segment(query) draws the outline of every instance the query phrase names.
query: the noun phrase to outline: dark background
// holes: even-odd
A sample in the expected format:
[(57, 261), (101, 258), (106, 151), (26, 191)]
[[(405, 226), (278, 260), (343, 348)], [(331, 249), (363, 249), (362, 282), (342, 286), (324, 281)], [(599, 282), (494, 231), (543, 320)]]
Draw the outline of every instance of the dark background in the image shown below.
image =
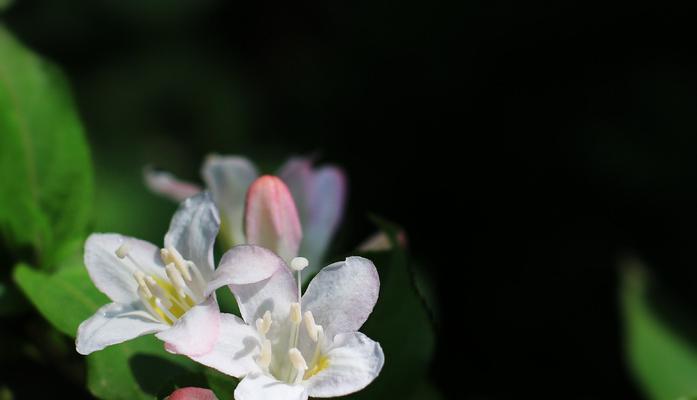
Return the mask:
[(91, 142), (97, 169), (98, 206), (105, 210), (122, 200), (148, 205), (161, 224), (139, 227), (137, 206), (124, 215), (98, 214), (96, 226), (118, 226), (124, 234), (136, 231), (157, 240), (173, 208), (138, 189), (141, 166), (151, 162), (193, 180), (206, 153), (247, 154), (271, 171), (289, 154), (317, 153), (321, 160), (343, 165), (349, 173), (351, 189), (347, 223), (338, 243), (353, 246), (374, 229), (365, 214), (371, 211), (405, 226), (413, 252), (434, 279), (440, 299), (438, 354), (431, 374), (449, 397), (484, 399), (528, 395), (540, 398), (636, 398), (640, 396), (625, 367), (618, 304), (618, 256), (638, 253), (652, 268), (654, 275), (688, 311), (697, 307), (695, 248), (697, 244), (697, 61), (693, 39), (695, 10), (648, 3), (528, 2), (372, 2), (271, 4), (184, 0), (176, 2), (18, 1), (2, 18), (25, 43), (58, 63), (68, 73)]

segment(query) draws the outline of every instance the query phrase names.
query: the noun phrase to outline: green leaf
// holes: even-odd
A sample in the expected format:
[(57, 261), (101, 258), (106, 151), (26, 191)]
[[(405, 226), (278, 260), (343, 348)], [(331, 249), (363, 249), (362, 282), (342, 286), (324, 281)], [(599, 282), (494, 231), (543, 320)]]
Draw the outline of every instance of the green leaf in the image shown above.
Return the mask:
[(676, 307), (662, 301), (655, 289), (648, 285), (649, 281), (646, 271), (636, 260), (627, 261), (623, 270), (621, 295), (624, 318), (626, 351), (631, 371), (649, 398), (657, 400), (672, 400), (697, 395), (697, 350), (691, 328), (680, 321), (674, 311)]
[(425, 385), (426, 374), (431, 362), (435, 344), (435, 337), (432, 324), (423, 302), (414, 284), (410, 263), (404, 248), (398, 244), (397, 237), (399, 230), (396, 226), (377, 219), (379, 225), (391, 238), (392, 248), (388, 251), (370, 253), (363, 255), (374, 262), (380, 275), (381, 285), (380, 294), (375, 309), (361, 331), (381, 344), (385, 355), (385, 364), (378, 378), (364, 390), (352, 396), (352, 398), (410, 398), (416, 389)]
[(0, 24), (0, 233), (10, 245), (17, 248), (30, 246), (35, 252), (37, 265), (52, 268), (59, 261), (57, 256), (66, 242), (83, 237), (91, 214), (93, 179), (89, 152), (80, 122), (64, 77), (57, 69), (20, 44), (4, 27)]
[(28, 305), (21, 294), (14, 285), (11, 285), (4, 282), (0, 282), (0, 316), (13, 316), (27, 309)]
[(164, 349), (163, 343), (150, 334), (121, 344), (112, 346), (87, 356), (87, 385), (90, 392), (99, 399), (114, 400), (157, 399), (161, 393), (171, 393), (177, 385), (172, 382), (187, 381), (192, 374), (203, 371), (203, 367), (187, 358), (167, 353)]
[(98, 308), (109, 302), (108, 298), (96, 289), (83, 265), (75, 265), (64, 268), (53, 274), (48, 274), (34, 269), (25, 264), (19, 264), (14, 271), (14, 280), (30, 301), (47, 320), (60, 331), (74, 338), (79, 324), (95, 313)]
[(2, 11), (7, 8), (12, 4), (12, 0), (0, 0), (0, 11)]

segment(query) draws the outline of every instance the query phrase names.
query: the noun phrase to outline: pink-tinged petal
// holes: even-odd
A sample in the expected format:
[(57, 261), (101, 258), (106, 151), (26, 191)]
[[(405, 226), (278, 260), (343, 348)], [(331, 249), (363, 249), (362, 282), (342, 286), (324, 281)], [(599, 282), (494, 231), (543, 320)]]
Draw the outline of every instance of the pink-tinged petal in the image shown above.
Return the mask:
[(193, 196), (200, 192), (201, 188), (195, 184), (179, 180), (175, 176), (168, 172), (158, 171), (150, 167), (145, 167), (143, 171), (144, 180), (146, 185), (152, 192), (172, 200), (178, 203), (189, 197)]
[(243, 224), (246, 195), (249, 187), (259, 174), (253, 164), (244, 157), (234, 156), (225, 156), (209, 155), (206, 160), (201, 171), (203, 178), (212, 194), (213, 198), (220, 210), (223, 223), (221, 233), (228, 247), (245, 243)]
[(221, 259), (217, 268), (208, 284), (207, 295), (219, 288), (226, 285), (236, 284), (239, 285), (259, 282), (267, 279), (280, 268), (287, 268), (285, 262), (277, 255), (271, 251), (260, 246), (248, 245), (240, 245), (234, 247), (225, 253)]
[(326, 354), (328, 361), (327, 367), (308, 379), (305, 385), (310, 396), (319, 398), (343, 396), (363, 389), (378, 376), (384, 364), (384, 354), (380, 345), (363, 334), (357, 332), (336, 335), (330, 349)]
[(239, 318), (231, 314), (221, 314), (220, 319), (220, 333), (213, 347), (208, 353), (198, 356), (191, 357), (194, 361), (218, 370), (223, 373), (237, 377), (241, 377), (251, 373), (261, 371), (255, 359), (259, 356), (261, 340), (257, 331), (253, 328), (245, 323)]
[(247, 376), (239, 383), (235, 390), (234, 394), (235, 400), (308, 400), (308, 393), (302, 385), (291, 385), (277, 380), (267, 375), (260, 373), (255, 373)]
[(77, 331), (76, 348), (78, 353), (86, 355), (111, 345), (120, 343), (143, 335), (161, 331), (169, 326), (156, 320), (147, 312), (135, 306), (126, 305), (115, 303), (110, 303), (100, 308), (92, 317), (81, 323)]
[(376, 268), (370, 260), (360, 257), (348, 257), (345, 261), (332, 264), (321, 270), (310, 283), (302, 299), (302, 309), (312, 311), (316, 323), (323, 326), (326, 335), (329, 339), (335, 334), (358, 331), (372, 311), (378, 297), (379, 289), (379, 278)]
[(245, 230), (247, 243), (263, 246), (273, 251), (287, 261), (297, 256), (302, 237), (302, 230), (297, 210), (292, 197), (286, 185), (277, 177), (267, 175), (259, 178), (251, 184), (247, 197), (245, 215)]
[(296, 157), (289, 160), (279, 171), (279, 176), (288, 186), (297, 204), (304, 235), (299, 254), (311, 261), (306, 277), (319, 268), (327, 248), (341, 220), (344, 210), (347, 191), (347, 180), (344, 172), (339, 168), (331, 165), (313, 169), (313, 161), (309, 158)]
[(213, 295), (200, 304), (193, 307), (188, 311), (178, 320), (174, 324), (171, 328), (159, 332), (156, 336), (164, 342), (166, 350), (172, 353), (190, 356), (199, 356), (210, 352), (218, 339), (220, 331), (220, 314), (215, 295)]
[(182, 202), (172, 218), (169, 229), (164, 240), (165, 247), (171, 246), (177, 250), (185, 260), (192, 261), (206, 279), (210, 278), (214, 268), (213, 254), (215, 241), (220, 224), (218, 211), (209, 192), (203, 192)]
[[(136, 267), (145, 274), (164, 277), (164, 266), (160, 258), (159, 248), (148, 242), (116, 234), (91, 234), (85, 244), (84, 261), (90, 276), (96, 287), (115, 302), (125, 304), (139, 300), (137, 293), (137, 283), (133, 276)], [(115, 251), (124, 245), (128, 252), (128, 257), (120, 259), (116, 256)]]
[(187, 387), (176, 390), (165, 399), (168, 400), (218, 400), (213, 391), (207, 389), (195, 387)]

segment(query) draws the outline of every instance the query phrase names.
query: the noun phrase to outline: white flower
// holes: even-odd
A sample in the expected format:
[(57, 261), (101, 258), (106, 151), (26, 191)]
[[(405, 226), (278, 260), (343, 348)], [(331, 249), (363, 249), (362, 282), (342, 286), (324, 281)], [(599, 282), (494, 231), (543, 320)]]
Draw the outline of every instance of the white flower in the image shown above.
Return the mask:
[[(345, 261), (332, 264), (322, 269), (310, 283), (304, 295), (300, 295), (298, 283), (285, 262), (271, 251), (257, 246), (243, 245), (235, 247), (226, 253), (214, 275), (212, 286), (229, 285), (237, 300), (243, 319), (227, 314), (221, 315), (220, 335), (212, 350), (203, 356), (189, 356), (196, 361), (242, 379), (235, 392), (236, 400), (277, 399), (300, 399), (342, 396), (362, 389), (376, 378), (385, 362), (381, 346), (358, 331), (370, 314), (378, 298), (379, 280), (375, 267), (369, 260), (359, 257), (348, 257)], [(300, 272), (308, 263), (306, 259), (297, 258), (291, 261), (291, 268)]]
[[(346, 175), (336, 166), (325, 166), (315, 169), (310, 158), (290, 158), (279, 170), (277, 175), (287, 185), (297, 207), (297, 211), (303, 230), (303, 240), (294, 251), (267, 246), (288, 261), (299, 254), (310, 259), (318, 266), (339, 223), (343, 213), (346, 193)], [(256, 167), (244, 157), (211, 155), (206, 160), (202, 168), (201, 174), (221, 213), (222, 219), (221, 235), (229, 247), (240, 244), (265, 244), (255, 242), (245, 230), (245, 205), (259, 200), (247, 194), (258, 175)], [(152, 191), (178, 201), (188, 197), (200, 189), (194, 184), (178, 180), (169, 173), (145, 169), (145, 182)]]
[(165, 341), (167, 350), (183, 354), (204, 354), (212, 349), (220, 329), (220, 315), (215, 296), (207, 284), (212, 280), (214, 268), (213, 249), (220, 222), (218, 214), (209, 193), (201, 193), (183, 202), (173, 217), (162, 249), (148, 242), (116, 234), (93, 234), (86, 240), (84, 260), (90, 276), (97, 288), (108, 296), (113, 302), (102, 307), (91, 317), (79, 326), (76, 341), (76, 348), (79, 353), (86, 354), (150, 333)]

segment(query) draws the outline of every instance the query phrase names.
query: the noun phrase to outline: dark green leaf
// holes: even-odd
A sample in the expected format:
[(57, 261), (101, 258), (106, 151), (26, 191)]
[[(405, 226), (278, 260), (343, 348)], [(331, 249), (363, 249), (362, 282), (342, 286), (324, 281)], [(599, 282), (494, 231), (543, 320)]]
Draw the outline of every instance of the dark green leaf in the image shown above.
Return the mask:
[(677, 320), (669, 321), (667, 317), (674, 317), (674, 307), (658, 301), (656, 292), (648, 286), (649, 281), (645, 269), (636, 261), (628, 261), (623, 270), (622, 295), (622, 305), (625, 327), (625, 342), (628, 359), (631, 369), (637, 380), (649, 398), (657, 400), (672, 400), (685, 396), (697, 396), (697, 348), (691, 336), (679, 331), (678, 327), (687, 327), (683, 324), (677, 325)]
[(380, 275), (381, 287), (378, 302), (373, 312), (361, 331), (382, 345), (385, 355), (385, 364), (379, 377), (364, 390), (354, 395), (355, 398), (410, 398), (416, 388), (426, 385), (425, 378), (434, 352), (435, 338), (432, 323), (414, 284), (409, 260), (405, 251), (398, 243), (397, 238), (399, 228), (383, 221), (377, 221), (391, 239), (392, 247), (389, 251), (368, 253), (364, 255), (375, 263)]
[(24, 264), (19, 264), (14, 271), (14, 280), (34, 306), (38, 309), (41, 314), (59, 330), (69, 336), (75, 337), (77, 329), (80, 323), (91, 316), (101, 306), (109, 302), (108, 298), (95, 288), (84, 266), (78, 264), (64, 268), (53, 274), (48, 274), (34, 269)]
[(193, 374), (201, 371), (203, 367), (187, 358), (167, 353), (164, 349), (163, 343), (150, 334), (121, 344), (112, 346), (87, 356), (88, 378), (88, 389), (95, 396), (101, 399), (112, 400), (156, 399), (163, 393), (170, 393), (174, 388), (173, 382), (181, 381), (186, 383)]
[(40, 267), (53, 267), (59, 260), (57, 256), (66, 242), (83, 237), (91, 212), (93, 184), (92, 171), (88, 147), (65, 80), (58, 70), (21, 45), (4, 27), (0, 24), (0, 233), (12, 247), (33, 247)]

